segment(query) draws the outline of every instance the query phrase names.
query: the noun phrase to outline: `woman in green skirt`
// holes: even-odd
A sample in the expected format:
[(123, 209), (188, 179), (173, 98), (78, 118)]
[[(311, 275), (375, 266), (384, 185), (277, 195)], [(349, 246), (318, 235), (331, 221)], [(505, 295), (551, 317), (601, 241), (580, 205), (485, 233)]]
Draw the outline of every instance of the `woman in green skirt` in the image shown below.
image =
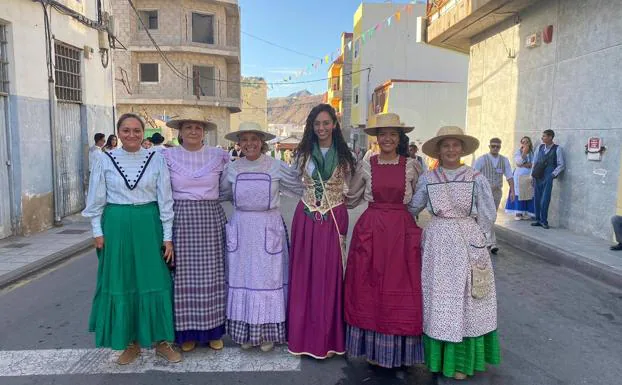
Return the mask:
[(478, 371), (484, 371), (487, 364), (499, 364), (500, 352), (497, 330), (497, 303), (491, 259), (487, 249), (485, 233), (489, 232), (496, 218), (496, 208), (489, 183), (483, 175), (460, 161), (461, 157), (472, 154), (479, 147), (479, 141), (475, 138), (464, 134), (460, 127), (442, 127), (434, 138), (427, 141), (423, 146), (423, 153), (439, 160), (439, 167), (427, 172), (419, 178), (415, 194), (410, 203), (411, 209), (415, 215), (426, 207), (433, 216), (424, 230), (422, 246), (422, 271), (424, 351), (426, 364), (432, 372), (441, 372), (446, 376), (462, 380)]
[(82, 215), (91, 219), (94, 240), (99, 262), (96, 289), (89, 324), (90, 331), (95, 333), (97, 347), (107, 347), (117, 350), (124, 350), (117, 360), (117, 364), (124, 365), (133, 362), (139, 355), (141, 346), (150, 347), (156, 344), (156, 354), (171, 362), (181, 362), (181, 354), (171, 347), (174, 337), (171, 276), (166, 262), (173, 263), (172, 227), (173, 219), (173, 203), (169, 172), (164, 157), (158, 152), (141, 147), (144, 131), (144, 124), (140, 117), (134, 114), (124, 114), (117, 121), (117, 134), (124, 146), (98, 156), (93, 165), (86, 207)]

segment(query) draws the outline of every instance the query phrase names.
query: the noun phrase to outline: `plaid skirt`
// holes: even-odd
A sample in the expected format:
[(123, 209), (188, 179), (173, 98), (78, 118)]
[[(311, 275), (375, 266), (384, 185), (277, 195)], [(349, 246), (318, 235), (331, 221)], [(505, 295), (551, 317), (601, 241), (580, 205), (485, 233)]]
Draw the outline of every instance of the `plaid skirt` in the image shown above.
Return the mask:
[(346, 349), (349, 357), (363, 357), (368, 360), (376, 362), (379, 366), (387, 368), (392, 368), (404, 366), (411, 366), (424, 362), (424, 349), (421, 336), (404, 336), (383, 334), (368, 330), (361, 329), (353, 326), (347, 325), (346, 336)]
[(177, 200), (174, 204), (174, 214), (173, 237), (176, 268), (174, 274), (174, 308), (175, 328), (176, 332), (187, 331), (203, 331), (207, 332), (224, 324), (226, 317), (225, 250), (225, 231), (226, 217), (221, 205), (216, 201), (203, 201)]
[(263, 342), (286, 343), (287, 339), (286, 325), (285, 322), (280, 323), (258, 324), (251, 324), (241, 321), (228, 320), (226, 322), (227, 333), (235, 343), (242, 344), (247, 343), (255, 346), (259, 345)]

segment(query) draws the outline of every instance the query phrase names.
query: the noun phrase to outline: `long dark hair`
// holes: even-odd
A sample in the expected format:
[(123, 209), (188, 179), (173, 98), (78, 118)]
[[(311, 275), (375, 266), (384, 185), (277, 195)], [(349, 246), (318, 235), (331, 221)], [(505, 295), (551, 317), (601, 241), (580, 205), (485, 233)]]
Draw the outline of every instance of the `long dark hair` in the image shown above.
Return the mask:
[(409, 157), (409, 151), (408, 153), (409, 145), (409, 137), (405, 134), (403, 130), (399, 129), (399, 142), (396, 150), (398, 155), (400, 155), (405, 157)]
[(107, 148), (114, 148), (112, 144), (113, 139), (117, 139), (117, 145), (118, 143), (118, 139), (116, 135), (111, 134), (111, 135), (108, 136), (106, 143), (104, 147)]
[(351, 173), (354, 173), (355, 161), (351, 153), (343, 136), (341, 128), (334, 108), (327, 104), (319, 104), (312, 109), (307, 118), (302, 140), (299, 144), (296, 150), (298, 156), (302, 157), (301, 167), (304, 167), (311, 156), (314, 143), (318, 143), (318, 138), (314, 131), (314, 123), (318, 115), (322, 112), (327, 112), (335, 124), (332, 134), (332, 140), (337, 152), (340, 166), (344, 168)]

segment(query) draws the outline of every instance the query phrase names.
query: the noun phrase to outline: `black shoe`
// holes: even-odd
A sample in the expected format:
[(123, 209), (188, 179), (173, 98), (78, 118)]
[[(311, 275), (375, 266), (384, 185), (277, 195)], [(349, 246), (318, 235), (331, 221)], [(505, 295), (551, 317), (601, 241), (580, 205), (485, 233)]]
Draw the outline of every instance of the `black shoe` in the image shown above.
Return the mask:
[(491, 253), (495, 255), (498, 253), (499, 249), (498, 247), (492, 247), (490, 250)]
[(617, 243), (619, 244), (610, 247), (610, 250), (615, 251), (621, 251), (622, 249), (622, 243)]
[(542, 228), (544, 229), (548, 229), (550, 228), (548, 224), (541, 224)]
[(532, 225), (530, 226), (538, 227), (542, 227), (543, 225), (539, 222), (534, 222), (530, 224)]

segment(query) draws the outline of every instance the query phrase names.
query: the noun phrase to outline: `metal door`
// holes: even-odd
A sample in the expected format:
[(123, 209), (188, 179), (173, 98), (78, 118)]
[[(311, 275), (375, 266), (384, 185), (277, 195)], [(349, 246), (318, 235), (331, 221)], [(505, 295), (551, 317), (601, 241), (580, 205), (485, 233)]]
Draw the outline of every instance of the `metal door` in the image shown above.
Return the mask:
[(0, 239), (8, 237), (12, 234), (11, 217), (11, 192), (9, 184), (9, 165), (8, 149), (7, 132), (6, 115), (7, 106), (6, 108), (7, 101), (5, 96), (0, 95)]
[(60, 191), (62, 205), (60, 214), (64, 217), (74, 214), (82, 210), (85, 204), (85, 198), (83, 181), (84, 179), (82, 141), (82, 131), (80, 121), (80, 104), (58, 102), (56, 120), (58, 136), (58, 144), (56, 157), (59, 170), (58, 174), (61, 182)]

